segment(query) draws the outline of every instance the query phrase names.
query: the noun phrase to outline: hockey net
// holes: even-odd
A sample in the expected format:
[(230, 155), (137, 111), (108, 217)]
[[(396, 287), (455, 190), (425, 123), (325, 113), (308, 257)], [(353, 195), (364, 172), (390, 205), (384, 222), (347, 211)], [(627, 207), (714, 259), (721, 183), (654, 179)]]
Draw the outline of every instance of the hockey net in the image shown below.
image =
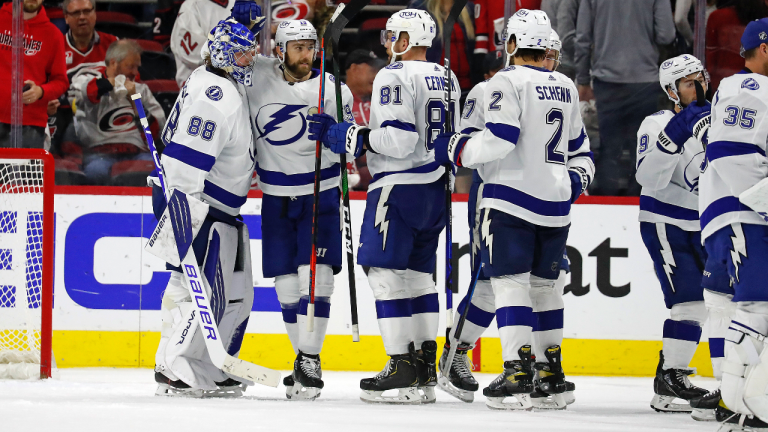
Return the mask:
[(54, 364), (51, 347), (53, 272), (53, 207), (54, 165), (52, 156), (44, 150), (30, 149), (0, 149), (0, 379), (33, 379), (50, 377)]

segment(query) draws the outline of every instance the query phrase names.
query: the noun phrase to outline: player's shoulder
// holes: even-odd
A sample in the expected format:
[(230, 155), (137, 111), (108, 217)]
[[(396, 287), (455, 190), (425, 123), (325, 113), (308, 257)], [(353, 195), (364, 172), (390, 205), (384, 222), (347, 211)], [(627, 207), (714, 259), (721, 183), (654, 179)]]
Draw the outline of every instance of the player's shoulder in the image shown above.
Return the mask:
[(667, 123), (674, 117), (675, 113), (670, 110), (662, 110), (657, 112), (646, 117), (641, 124), (639, 131), (649, 130), (652, 129), (657, 130), (666, 126)]
[(381, 69), (376, 75), (374, 81), (374, 86), (386, 85), (395, 82), (400, 82), (404, 83), (409, 81), (409, 76), (410, 68), (406, 67), (405, 62), (395, 62)]
[(764, 105), (768, 96), (768, 77), (754, 73), (738, 73), (722, 80), (716, 95), (715, 103), (721, 99), (726, 98), (755, 99), (760, 100)]
[(201, 66), (194, 70), (188, 79), (185, 85), (185, 90), (192, 100), (196, 100), (204, 102), (212, 108), (216, 109), (222, 113), (228, 115), (234, 112), (242, 106), (242, 99), (237, 86), (231, 79), (216, 74), (210, 71), (205, 66)]
[(468, 98), (482, 98), (484, 94), (485, 89), (487, 86), (490, 79), (483, 81), (476, 84), (470, 91), (467, 97)]
[(565, 75), (559, 72), (555, 71), (551, 71), (550, 74), (552, 76), (559, 82), (565, 84), (574, 89), (576, 89), (577, 88), (575, 84), (572, 79)]

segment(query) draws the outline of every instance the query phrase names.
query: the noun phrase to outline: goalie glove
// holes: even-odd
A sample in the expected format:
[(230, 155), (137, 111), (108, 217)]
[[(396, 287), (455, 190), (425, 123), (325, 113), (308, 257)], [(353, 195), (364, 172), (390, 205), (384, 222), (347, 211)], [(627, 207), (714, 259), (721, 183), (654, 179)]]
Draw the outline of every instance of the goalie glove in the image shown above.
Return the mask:
[(249, 28), (254, 35), (260, 32), (265, 24), (265, 18), (262, 14), (261, 7), (252, 0), (236, 0), (232, 9), (232, 16), (235, 20)]
[(580, 167), (571, 167), (568, 171), (571, 182), (571, 193), (570, 202), (574, 203), (589, 186), (589, 177), (584, 169)]
[(706, 144), (710, 120), (711, 105), (707, 101), (702, 107), (697, 104), (691, 104), (673, 117), (659, 134), (657, 142), (657, 147), (662, 151), (669, 154), (678, 154), (682, 153), (685, 142), (692, 137), (695, 137)]
[(444, 165), (450, 164), (454, 166), (461, 167), (460, 157), (466, 143), (471, 137), (468, 135), (457, 133), (440, 133), (434, 142), (435, 159), (439, 164)]

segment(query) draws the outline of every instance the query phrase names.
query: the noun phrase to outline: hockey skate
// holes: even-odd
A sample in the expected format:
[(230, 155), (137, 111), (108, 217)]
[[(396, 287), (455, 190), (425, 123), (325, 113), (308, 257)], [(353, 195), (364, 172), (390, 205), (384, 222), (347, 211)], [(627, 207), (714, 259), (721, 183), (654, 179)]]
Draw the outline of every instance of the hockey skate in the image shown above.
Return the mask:
[[(507, 410), (532, 410), (532, 405), (530, 394), (533, 390), (533, 374), (531, 366), (532, 362), (531, 348), (530, 345), (525, 345), (519, 349), (519, 353), (521, 360), (510, 361), (504, 362), (504, 372), (497, 377), (489, 386), (483, 389), (483, 394), (487, 397), (486, 404), (490, 409)], [(513, 397), (517, 400), (513, 402), (504, 402), (505, 398)]]
[(717, 432), (759, 432), (768, 431), (768, 423), (763, 422), (755, 416), (735, 413), (724, 406), (724, 404), (720, 403), (715, 410), (716, 421), (720, 422), (721, 425)]
[(692, 398), (689, 402), (692, 409), (691, 416), (694, 420), (701, 421), (715, 421), (716, 417), (715, 410), (720, 402), (721, 398), (720, 388), (710, 392), (700, 397)]
[(531, 395), (531, 401), (534, 408), (558, 410), (566, 409), (567, 405), (564, 395), (567, 390), (567, 387), (561, 363), (561, 350), (560, 346), (556, 345), (546, 349), (545, 354), (547, 362), (537, 362), (533, 364), (538, 376), (535, 381), (534, 391)]
[(211, 391), (205, 391), (203, 396), (210, 397), (233, 398), (241, 397), (247, 388), (247, 384), (241, 382), (231, 378), (229, 378), (221, 382), (215, 382), (219, 389)]
[[(397, 355), (393, 354), (382, 372), (372, 378), (362, 379), (360, 383), (361, 393), (360, 398), (363, 402), (370, 403), (405, 404), (422, 404), (422, 397), (418, 391), (419, 379), (412, 353)], [(396, 391), (398, 395), (383, 395), (387, 391)]]
[(438, 378), (438, 384), (440, 389), (462, 401), (469, 403), (473, 402), (474, 398), (474, 392), (478, 390), (479, 386), (472, 374), (472, 365), (467, 354), (471, 344), (464, 343), (460, 343), (456, 350), (454, 358), (449, 371), (443, 370), (451, 347), (446, 343), (439, 363), (441, 373)]
[(415, 365), (419, 381), (418, 388), (419, 393), (422, 399), (422, 403), (436, 403), (435, 388), (437, 384), (436, 357), (437, 345), (436, 341), (424, 341), (421, 346), (421, 353), (416, 353), (415, 358)]
[(312, 355), (304, 353), (300, 351), (294, 363), (294, 371), (291, 375), (283, 379), (283, 383), (286, 387), (286, 397), (290, 400), (313, 400), (320, 396), (324, 384), (322, 380), (322, 372), (319, 354)]
[(187, 384), (180, 380), (172, 380), (164, 375), (163, 373), (155, 371), (155, 380), (158, 384), (158, 387), (155, 393), (156, 396), (170, 396), (177, 397), (202, 398), (204, 394), (203, 389), (193, 389)]
[[(688, 401), (693, 398), (705, 395), (708, 391), (692, 385), (687, 377), (695, 373), (695, 369), (662, 369), (664, 360), (663, 353), (660, 351), (660, 361), (657, 367), (656, 376), (654, 380), (654, 389), (655, 395), (651, 402), (651, 407), (658, 412), (680, 412), (691, 413), (692, 409)], [(674, 399), (681, 399), (686, 401), (686, 403), (674, 403)]]

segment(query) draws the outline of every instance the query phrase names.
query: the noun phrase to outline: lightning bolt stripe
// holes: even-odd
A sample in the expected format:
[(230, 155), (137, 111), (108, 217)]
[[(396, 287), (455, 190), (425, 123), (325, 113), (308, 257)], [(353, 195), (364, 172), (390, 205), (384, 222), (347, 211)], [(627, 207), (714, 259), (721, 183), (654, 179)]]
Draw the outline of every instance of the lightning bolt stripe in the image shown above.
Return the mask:
[(493, 234), (490, 233), (490, 220), (488, 216), (490, 209), (485, 209), (481, 230), (482, 239), (484, 240), (489, 252), (489, 264), (493, 265), (492, 264), (493, 242)]
[(660, 252), (663, 262), (661, 266), (665, 273), (671, 289), (673, 293), (676, 292), (672, 279), (676, 265), (671, 247), (667, 238), (666, 229), (666, 224), (662, 223), (656, 223), (656, 230), (659, 241), (661, 247)]
[(730, 252), (731, 259), (735, 269), (735, 277), (736, 281), (739, 281), (739, 266), (742, 264), (741, 257), (747, 258), (746, 240), (740, 223), (734, 223), (730, 225), (734, 234), (730, 237), (732, 241), (732, 248)]
[(381, 192), (379, 198), (376, 209), (374, 226), (379, 228), (379, 232), (383, 235), (382, 250), (385, 250), (387, 238), (389, 221), (385, 218), (388, 210), (387, 203), (388, 199), (393, 187), (392, 185), (381, 188)]

